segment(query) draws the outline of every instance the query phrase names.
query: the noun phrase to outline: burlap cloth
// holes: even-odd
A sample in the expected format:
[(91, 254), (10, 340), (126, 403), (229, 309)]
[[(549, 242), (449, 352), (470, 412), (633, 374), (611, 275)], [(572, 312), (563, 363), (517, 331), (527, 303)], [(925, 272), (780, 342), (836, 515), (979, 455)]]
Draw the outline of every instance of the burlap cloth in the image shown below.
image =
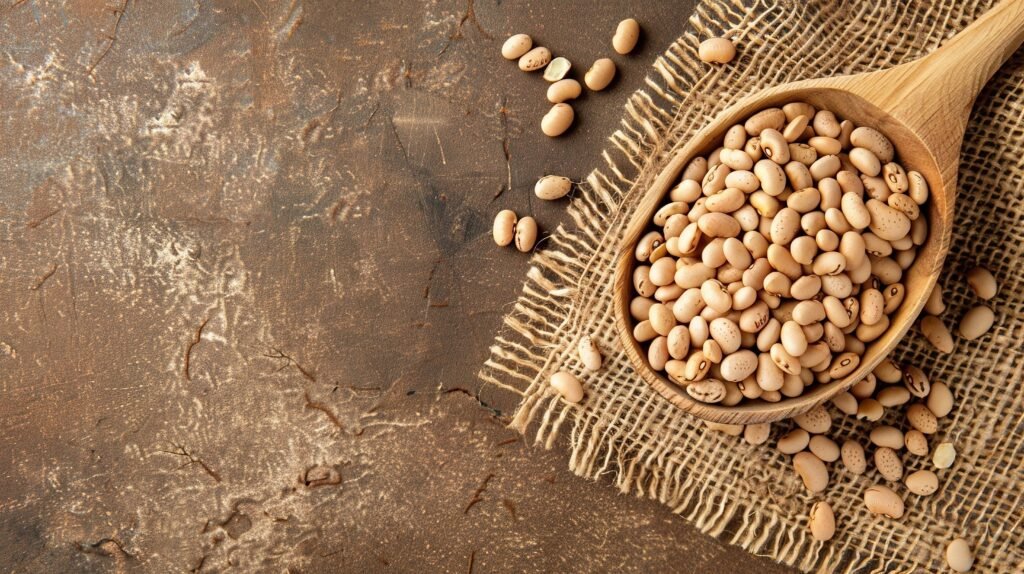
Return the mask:
[[(994, 2), (944, 0), (932, 2), (703, 2), (696, 10), (685, 33), (657, 61), (644, 89), (629, 97), (624, 118), (604, 155), (607, 165), (591, 173), (569, 206), (575, 229), (557, 229), (534, 256), (524, 288), (480, 375), (485, 383), (511, 389), (524, 396), (512, 424), (548, 448), (567, 430), (571, 470), (582, 477), (609, 477), (621, 491), (656, 499), (707, 533), (805, 571), (868, 572), (944, 572), (944, 547), (955, 535), (965, 536), (975, 549), (977, 572), (1024, 572), (1024, 394), (1021, 389), (1024, 330), (1024, 292), (1020, 270), (1024, 263), (1024, 49), (1000, 70), (977, 101), (963, 145), (953, 243), (942, 280), (949, 308), (943, 318), (950, 327), (975, 300), (964, 284), (965, 271), (978, 262), (990, 268), (1002, 283), (994, 304), (997, 320), (992, 332), (976, 342), (959, 341), (954, 354), (940, 355), (918, 334), (908, 335), (895, 357), (913, 363), (951, 386), (958, 404), (931, 442), (952, 441), (959, 455), (953, 468), (939, 471), (940, 489), (931, 497), (918, 497), (897, 486), (907, 503), (907, 514), (899, 521), (869, 515), (861, 498), (866, 487), (882, 480), (873, 469), (863, 476), (850, 475), (841, 464), (831, 464), (832, 482), (823, 496), (836, 509), (837, 533), (829, 543), (816, 542), (809, 535), (806, 516), (814, 498), (798, 483), (787, 457), (774, 450), (775, 439), (792, 426), (789, 421), (773, 424), (773, 438), (760, 448), (706, 428), (699, 421), (675, 409), (634, 374), (614, 333), (612, 304), (613, 263), (623, 229), (649, 183), (677, 148), (718, 112), (742, 96), (771, 85), (804, 78), (864, 72), (911, 61), (933, 50), (983, 12)], [(736, 40), (741, 56), (729, 66), (707, 66), (697, 59), (698, 40), (728, 33)], [(560, 368), (582, 375), (587, 395), (580, 405), (567, 405), (549, 390), (549, 374)], [(580, 335), (592, 334), (607, 355), (601, 372), (585, 376), (575, 350)], [(834, 412), (839, 427), (833, 438), (857, 437), (866, 445), (866, 425)], [(906, 456), (907, 472), (931, 466), (930, 459)], [(903, 426), (902, 415), (891, 411), (883, 421)]]

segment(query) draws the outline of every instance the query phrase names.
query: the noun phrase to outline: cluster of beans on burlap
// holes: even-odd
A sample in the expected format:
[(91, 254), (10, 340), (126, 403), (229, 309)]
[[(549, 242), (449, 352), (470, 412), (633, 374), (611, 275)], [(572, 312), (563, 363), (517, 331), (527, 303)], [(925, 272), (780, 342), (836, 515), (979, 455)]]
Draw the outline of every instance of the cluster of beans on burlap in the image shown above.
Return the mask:
[(930, 192), (923, 176), (898, 164), (892, 143), (879, 131), (838, 118), (833, 112), (795, 101), (780, 108), (764, 109), (728, 130), (718, 150), (689, 162), (665, 203), (655, 212), (650, 230), (638, 240), (630, 312), (635, 321), (634, 336), (645, 347), (651, 368), (666, 374), (696, 400), (728, 406), (758, 400), (773, 402), (800, 395), (811, 385), (844, 378), (858, 367), (866, 345), (882, 335), (905, 297), (903, 277), (929, 233), (923, 208)]

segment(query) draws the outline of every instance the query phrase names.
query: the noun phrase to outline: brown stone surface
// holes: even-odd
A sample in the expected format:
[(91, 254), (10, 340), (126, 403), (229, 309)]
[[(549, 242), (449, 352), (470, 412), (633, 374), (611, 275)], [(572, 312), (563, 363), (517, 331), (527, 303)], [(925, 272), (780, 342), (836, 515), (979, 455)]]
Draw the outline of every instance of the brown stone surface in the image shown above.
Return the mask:
[[(530, 448), (502, 425), (516, 398), (480, 388), (475, 375), (527, 269), (527, 256), (494, 246), (488, 233), (494, 212), (507, 207), (535, 215), (546, 230), (564, 221), (564, 201), (543, 205), (529, 193), (537, 176), (553, 171), (581, 179), (595, 165), (629, 93), (640, 86), (652, 60), (684, 27), (691, 3), (565, 3), (261, 0), (85, 1), (1, 0), (0, 24), (0, 445), (0, 570), (21, 572), (194, 571), (611, 571), (782, 572), (784, 568), (701, 535), (660, 506), (569, 475), (563, 452)], [(520, 30), (574, 61), (578, 75), (596, 57), (608, 55), (616, 21), (637, 17), (646, 32), (636, 55), (616, 58), (623, 73), (610, 90), (580, 100), (578, 123), (569, 136), (555, 142), (538, 133), (546, 83), (499, 58), (500, 42)]]

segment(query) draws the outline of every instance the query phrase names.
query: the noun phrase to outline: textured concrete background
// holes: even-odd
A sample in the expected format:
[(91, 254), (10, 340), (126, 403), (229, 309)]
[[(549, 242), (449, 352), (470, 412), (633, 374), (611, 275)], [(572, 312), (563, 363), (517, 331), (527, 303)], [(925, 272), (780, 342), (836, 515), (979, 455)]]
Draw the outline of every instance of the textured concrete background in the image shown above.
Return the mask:
[[(682, 31), (692, 3), (566, 3), (267, 0), (80, 1), (0, 0), (0, 458), (0, 570), (21, 572), (348, 571), (603, 571), (782, 572), (782, 568), (700, 535), (662, 507), (568, 475), (563, 454), (528, 447), (503, 425), (517, 400), (480, 387), (475, 375), (527, 269), (527, 256), (495, 247), (488, 234), (494, 212), (507, 207), (535, 215), (546, 230), (564, 221), (564, 204), (530, 201), (536, 177), (552, 171), (580, 179), (595, 165), (629, 93), (640, 86), (655, 55)], [(636, 55), (615, 58), (623, 73), (611, 90), (582, 98), (572, 136), (552, 141), (538, 133), (546, 83), (499, 58), (500, 43), (509, 33), (525, 31), (582, 67), (607, 54), (615, 22), (630, 15), (642, 22), (646, 36)]]

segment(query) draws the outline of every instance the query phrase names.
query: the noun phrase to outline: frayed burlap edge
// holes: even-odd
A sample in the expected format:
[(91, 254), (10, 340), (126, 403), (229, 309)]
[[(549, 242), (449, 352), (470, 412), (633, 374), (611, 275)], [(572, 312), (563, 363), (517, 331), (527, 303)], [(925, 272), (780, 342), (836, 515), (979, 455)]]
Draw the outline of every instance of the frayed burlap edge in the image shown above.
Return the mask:
[[(985, 10), (992, 1), (911, 3), (745, 2), (719, 0), (698, 5), (687, 32), (656, 60), (646, 88), (628, 98), (625, 117), (603, 156), (606, 166), (591, 173), (569, 206), (573, 229), (558, 228), (535, 254), (522, 291), (479, 376), (486, 384), (508, 389), (524, 397), (510, 425), (524, 433), (533, 427), (536, 442), (550, 449), (567, 428), (571, 471), (589, 478), (609, 477), (621, 491), (656, 499), (705, 532), (804, 571), (837, 572), (930, 572), (942, 568), (941, 547), (953, 536), (961, 533), (976, 542), (978, 571), (1019, 571), (1024, 565), (1021, 494), (1024, 489), (1020, 444), (1024, 443), (1024, 399), (997, 396), (998, 383), (1024, 377), (1020, 349), (1024, 304), (1018, 282), (1004, 284), (1006, 324), (989, 345), (1019, 350), (1005, 362), (961, 345), (953, 356), (938, 356), (928, 347), (910, 339), (897, 356), (934, 366), (962, 400), (954, 419), (939, 438), (955, 442), (963, 454), (961, 482), (953, 472), (941, 477), (946, 485), (931, 499), (908, 500), (908, 514), (902, 521), (881, 521), (867, 513), (860, 501), (864, 487), (877, 479), (835, 469), (826, 497), (837, 510), (837, 537), (827, 544), (812, 540), (804, 518), (812, 500), (796, 482), (787, 460), (769, 446), (751, 447), (731, 437), (708, 431), (699, 422), (675, 409), (635, 376), (616, 338), (611, 300), (613, 265), (622, 231), (645, 190), (671, 156), (698, 129), (735, 100), (764, 87), (804, 78), (861, 72), (911, 61), (934, 49)], [(1023, 181), (1024, 62), (1018, 57), (1001, 72), (979, 100), (964, 148), (959, 211), (1024, 224)], [(742, 56), (727, 67), (712, 67), (698, 61), (695, 48), (700, 39), (725, 34), (735, 38)], [(1024, 260), (1024, 234), (999, 243), (981, 238), (990, 267), (1012, 275)], [(559, 368), (581, 374), (588, 393), (581, 405), (567, 405), (548, 389), (548, 377)], [(581, 335), (590, 333), (604, 350), (605, 363), (600, 374), (585, 375), (574, 350)], [(973, 253), (955, 241), (947, 269), (962, 273)], [(952, 313), (971, 302), (964, 288), (946, 285)], [(978, 426), (992, 408), (1000, 415), (1001, 438)], [(993, 185), (1007, 195), (1001, 203), (982, 198), (969, 201), (973, 192), (989, 192)], [(988, 167), (995, 158), (1013, 161), (1014, 179)], [(863, 425), (843, 419), (839, 431), (864, 433)], [(989, 461), (966, 459), (971, 448), (989, 453)], [(982, 369), (983, 378), (972, 377), (963, 362)], [(908, 472), (924, 467), (924, 461), (908, 461)]]

